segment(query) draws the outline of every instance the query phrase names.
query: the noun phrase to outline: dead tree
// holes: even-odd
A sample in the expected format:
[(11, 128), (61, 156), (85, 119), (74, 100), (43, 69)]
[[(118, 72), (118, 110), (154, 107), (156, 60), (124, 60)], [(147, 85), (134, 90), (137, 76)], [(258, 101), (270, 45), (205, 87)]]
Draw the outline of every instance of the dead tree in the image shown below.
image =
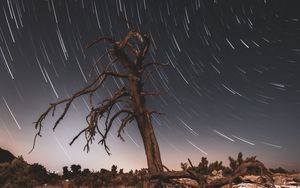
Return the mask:
[[(98, 144), (102, 144), (108, 154), (110, 154), (107, 142), (107, 138), (112, 126), (115, 124), (117, 119), (121, 120), (118, 130), (118, 137), (123, 140), (122, 134), (126, 126), (135, 120), (143, 141), (146, 155), (149, 173), (159, 173), (163, 171), (163, 167), (158, 143), (156, 138), (151, 119), (153, 114), (161, 114), (155, 111), (149, 111), (146, 106), (145, 100), (147, 96), (155, 96), (161, 94), (157, 92), (144, 91), (144, 84), (151, 73), (150, 68), (154, 66), (163, 66), (168, 65), (158, 62), (151, 62), (145, 63), (145, 59), (149, 51), (151, 40), (149, 35), (131, 29), (123, 39), (119, 40), (107, 37), (100, 37), (87, 46), (87, 49), (94, 45), (101, 42), (109, 43), (110, 47), (107, 52), (98, 59), (94, 66), (101, 63), (103, 68), (102, 72), (97, 75), (87, 86), (75, 93), (70, 97), (51, 104), (48, 108), (39, 118), (35, 123), (35, 127), (38, 131), (34, 137), (33, 150), (35, 145), (37, 137), (41, 136), (42, 124), (46, 117), (50, 112), (53, 116), (58, 105), (64, 105), (64, 109), (54, 124), (53, 131), (65, 116), (74, 100), (82, 96), (89, 95), (90, 110), (86, 118), (87, 126), (76, 135), (70, 143), (71, 146), (77, 140), (79, 136), (84, 135), (86, 139), (85, 150), (89, 151), (90, 144), (98, 137)], [(104, 82), (109, 78), (119, 78), (124, 80), (124, 85), (118, 88), (113, 95), (99, 103), (94, 102), (93, 94), (102, 88)], [(104, 66), (102, 60), (109, 56), (110, 61)], [(115, 105), (121, 105), (121, 109), (114, 113)], [(100, 120), (104, 121), (105, 128), (102, 131), (100, 125)], [(116, 71), (112, 66), (120, 66), (119, 71)]]
[[(54, 115), (57, 106), (63, 105), (64, 109), (54, 124), (53, 131), (65, 116), (74, 100), (85, 95), (89, 96), (89, 100), (90, 110), (86, 117), (87, 126), (83, 129), (74, 137), (70, 143), (71, 146), (81, 135), (85, 135), (86, 143), (83, 150), (89, 151), (90, 144), (98, 137), (98, 144), (102, 144), (109, 155), (111, 153), (107, 143), (108, 134), (118, 118), (120, 121), (117, 134), (120, 139), (124, 140), (122, 136), (125, 127), (134, 120), (137, 125), (143, 141), (148, 165), (148, 173), (146, 176), (146, 184), (149, 185), (149, 180), (160, 183), (167, 182), (165, 183), (183, 184), (179, 179), (186, 178), (195, 180), (198, 184), (193, 187), (210, 188), (220, 187), (227, 184), (232, 184), (233, 180), (240, 176), (245, 175), (249, 167), (260, 167), (262, 174), (266, 176), (269, 181), (272, 182), (270, 175), (262, 163), (253, 158), (243, 162), (231, 175), (208, 183), (207, 180), (208, 176), (193, 171), (193, 164), (189, 161), (191, 168), (183, 171), (170, 171), (164, 172), (158, 143), (154, 131), (151, 118), (153, 114), (161, 114), (155, 111), (148, 111), (145, 101), (147, 96), (156, 96), (161, 94), (157, 91), (153, 92), (145, 91), (144, 86), (145, 82), (149, 77), (151, 73), (148, 69), (154, 66), (164, 66), (168, 65), (157, 62), (145, 63), (145, 59), (148, 53), (151, 43), (150, 36), (131, 29), (124, 38), (119, 41), (108, 37), (100, 37), (87, 46), (87, 49), (94, 45), (101, 42), (106, 42), (110, 45), (110, 49), (97, 60), (94, 66), (100, 63), (105, 64), (102, 60), (107, 56), (111, 60), (102, 67), (102, 72), (97, 75), (86, 87), (76, 92), (70, 97), (50, 104), (48, 108), (38, 119), (35, 123), (35, 128), (38, 130), (34, 138), (32, 151), (35, 147), (37, 136), (41, 137), (42, 124), (46, 117), (50, 114)], [(94, 95), (103, 85), (105, 81), (110, 78), (116, 78), (123, 79), (124, 85), (120, 87), (108, 98), (99, 103), (94, 103)], [(100, 124), (101, 119), (104, 123), (104, 130), (101, 129)], [(113, 66), (121, 67), (118, 72)], [(122, 107), (119, 110), (116, 106)]]

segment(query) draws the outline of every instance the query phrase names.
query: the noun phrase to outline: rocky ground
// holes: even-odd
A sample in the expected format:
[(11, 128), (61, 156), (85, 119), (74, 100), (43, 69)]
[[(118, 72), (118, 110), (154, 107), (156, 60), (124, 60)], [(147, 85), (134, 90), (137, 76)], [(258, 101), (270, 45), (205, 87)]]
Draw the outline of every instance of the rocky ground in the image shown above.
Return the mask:
[[(273, 178), (276, 186), (276, 188), (300, 188), (300, 177), (300, 173), (297, 173), (293, 174), (274, 174)], [(242, 180), (248, 183), (242, 183), (235, 185), (233, 185), (233, 188), (263, 188), (268, 187), (263, 181), (260, 176), (245, 176)], [(34, 188), (69, 188), (73, 187), (71, 182), (64, 181), (61, 185), (59, 185), (55, 186), (51, 185), (38, 186)], [(186, 179), (182, 179), (181, 182), (186, 185), (188, 185), (186, 187), (192, 186), (196, 186), (197, 184), (196, 182)], [(214, 172), (214, 176), (209, 177), (209, 181), (211, 181), (215, 179), (222, 177), (221, 176), (220, 172)], [(288, 185), (289, 182), (298, 182), (299, 186)], [(121, 185), (116, 188), (136, 188), (134, 187), (126, 187)], [(229, 185), (228, 185), (221, 187), (224, 188), (229, 188)], [(167, 186), (167, 188), (171, 188), (173, 186)], [(113, 188), (111, 187), (105, 187), (108, 188)], [(84, 188), (86, 187), (81, 187)]]
[[(273, 177), (274, 183), (276, 187), (277, 188), (300, 188), (300, 173), (296, 173), (292, 174), (274, 174)], [(259, 176), (245, 176), (242, 178), (245, 183), (241, 183), (239, 184), (233, 185), (233, 188), (260, 188), (269, 187), (267, 183), (264, 180), (264, 179)], [(208, 181), (212, 181), (214, 180), (222, 177), (222, 173), (220, 171), (218, 172), (213, 172), (213, 176), (208, 177)], [(182, 182), (187, 185), (197, 186), (197, 182), (190, 180), (183, 179)], [(292, 182), (294, 182), (294, 184), (298, 184), (298, 187), (293, 185), (287, 185)], [(227, 185), (222, 187), (223, 188), (228, 188), (231, 186)]]

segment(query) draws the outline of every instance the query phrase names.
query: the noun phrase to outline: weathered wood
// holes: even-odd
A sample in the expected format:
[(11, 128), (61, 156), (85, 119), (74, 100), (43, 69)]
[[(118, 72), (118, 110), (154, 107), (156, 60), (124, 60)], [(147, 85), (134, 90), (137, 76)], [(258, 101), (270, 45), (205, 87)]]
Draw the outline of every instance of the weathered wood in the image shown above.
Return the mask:
[[(229, 184), (231, 187), (234, 180), (239, 177), (247, 174), (247, 169), (251, 167), (258, 167), (260, 168), (262, 173), (261, 175), (263, 176), (269, 181), (270, 185), (274, 186), (273, 181), (273, 180), (270, 173), (264, 165), (264, 164), (254, 158), (247, 161), (245, 161), (241, 164), (239, 166), (231, 175), (208, 182), (207, 181), (208, 176), (207, 175), (203, 175), (194, 171), (195, 170), (188, 169), (184, 171), (174, 171), (159, 173), (153, 174), (149, 174), (149, 179), (152, 180), (159, 180), (163, 182), (165, 181), (185, 178), (189, 179), (194, 180), (198, 182), (198, 186), (193, 186), (195, 187), (208, 188), (218, 188), (228, 184)], [(193, 166), (191, 162), (189, 161), (190, 165)], [(178, 184), (180, 184), (180, 181), (178, 181)]]
[[(110, 154), (109, 148), (106, 143), (107, 136), (113, 125), (118, 117), (122, 120), (118, 130), (118, 137), (123, 140), (122, 133), (127, 124), (135, 120), (142, 138), (146, 155), (149, 173), (158, 173), (163, 172), (163, 167), (159, 147), (152, 124), (151, 117), (155, 111), (149, 111), (146, 106), (144, 98), (148, 95), (159, 95), (158, 91), (152, 92), (145, 92), (143, 87), (145, 81), (143, 75), (150, 66), (166, 66), (157, 62), (145, 63), (144, 60), (149, 50), (151, 43), (149, 35), (133, 30), (128, 32), (126, 36), (120, 41), (107, 37), (100, 37), (87, 46), (87, 48), (104, 41), (111, 44), (111, 48), (99, 58), (97, 62), (93, 66), (94, 69), (106, 55), (113, 60), (107, 64), (100, 74), (85, 87), (72, 95), (71, 97), (61, 100), (55, 103), (51, 103), (49, 107), (39, 118), (35, 124), (35, 126), (38, 131), (35, 136), (32, 151), (35, 145), (37, 137), (41, 135), (42, 123), (48, 114), (52, 112), (53, 116), (58, 105), (65, 105), (63, 112), (58, 118), (53, 127), (53, 131), (65, 116), (74, 100), (85, 95), (89, 95), (90, 111), (86, 118), (88, 126), (81, 130), (73, 139), (70, 144), (71, 146), (81, 135), (85, 135), (86, 141), (85, 150), (89, 151), (89, 146), (98, 135), (101, 137), (99, 143), (103, 145), (107, 153)], [(110, 97), (104, 100), (98, 105), (93, 104), (93, 94), (103, 86), (103, 83), (110, 77), (115, 77), (121, 79), (125, 79), (124, 85), (120, 88)], [(114, 113), (112, 109), (114, 108), (115, 104), (127, 102), (122, 109)], [(98, 122), (101, 118), (105, 120), (105, 129), (101, 132)], [(112, 66), (116, 64), (121, 67), (121, 71), (114, 72)]]

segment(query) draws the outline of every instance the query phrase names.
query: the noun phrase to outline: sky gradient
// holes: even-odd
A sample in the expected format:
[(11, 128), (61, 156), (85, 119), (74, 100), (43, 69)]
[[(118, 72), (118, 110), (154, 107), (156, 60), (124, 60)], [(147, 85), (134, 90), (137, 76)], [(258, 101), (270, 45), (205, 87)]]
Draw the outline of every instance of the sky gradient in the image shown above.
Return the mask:
[[(167, 0), (163, 1), (153, 0), (98, 0), (57, 0), (7, 0), (0, 3), (0, 146), (11, 151), (16, 155), (21, 155), (30, 163), (38, 162), (51, 170), (61, 170), (62, 166), (77, 164), (90, 169), (110, 168), (113, 163), (126, 170), (147, 167), (142, 141), (135, 124), (128, 126), (125, 135), (126, 143), (117, 138), (117, 127), (114, 127), (108, 140), (112, 155), (108, 156), (101, 145), (94, 144), (88, 154), (82, 151), (84, 144), (82, 137), (70, 148), (69, 143), (78, 131), (86, 126), (85, 117), (88, 113), (87, 98), (81, 98), (76, 100), (70, 111), (53, 133), (52, 129), (56, 116), (47, 118), (42, 132), (43, 137), (38, 139), (35, 150), (29, 154), (36, 131), (33, 124), (46, 109), (49, 103), (65, 98), (81, 88), (90, 80), (89, 73), (94, 61), (104, 53), (109, 45), (98, 45), (88, 50), (83, 47), (98, 36), (110, 36), (119, 39), (128, 32), (127, 24), (119, 17), (124, 17), (131, 21), (139, 31), (151, 34), (152, 46), (147, 61), (155, 60), (164, 63), (170, 63), (169, 67), (155, 70), (152, 77), (146, 85), (147, 89), (165, 91), (164, 96), (147, 98), (148, 108), (166, 113), (162, 116), (154, 117), (153, 121), (164, 164), (171, 169), (180, 169), (180, 162), (186, 162), (189, 157), (196, 165), (204, 155), (209, 161), (222, 160), (226, 165), (228, 156), (235, 156), (241, 151), (246, 156), (256, 156), (269, 167), (279, 167), (300, 170), (299, 151), (300, 135), (300, 18), (295, 1), (275, 0), (230, 1), (216, 0), (212, 1), (196, 0)], [(120, 82), (116, 79), (106, 83), (96, 95), (99, 101), (109, 96)], [(57, 115), (63, 110), (58, 108)]]

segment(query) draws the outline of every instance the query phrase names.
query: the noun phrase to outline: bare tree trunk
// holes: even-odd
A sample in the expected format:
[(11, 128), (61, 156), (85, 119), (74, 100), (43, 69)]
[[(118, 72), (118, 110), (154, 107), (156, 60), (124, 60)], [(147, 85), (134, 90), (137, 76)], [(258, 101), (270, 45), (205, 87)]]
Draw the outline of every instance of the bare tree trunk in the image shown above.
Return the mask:
[(152, 124), (148, 117), (142, 114), (137, 119), (138, 126), (143, 140), (147, 161), (149, 173), (156, 173), (161, 172), (163, 171), (163, 167), (161, 159), (159, 147), (156, 139)]
[(159, 147), (154, 131), (151, 120), (151, 115), (147, 110), (145, 107), (145, 100), (143, 95), (142, 97), (143, 90), (143, 86), (141, 82), (140, 83), (140, 79), (139, 75), (135, 76), (132, 76), (129, 78), (130, 82), (131, 91), (131, 95), (134, 107), (134, 112), (135, 110), (137, 124), (142, 137), (146, 155), (147, 159), (148, 170), (150, 174), (152, 173), (156, 173), (163, 172), (163, 168)]

